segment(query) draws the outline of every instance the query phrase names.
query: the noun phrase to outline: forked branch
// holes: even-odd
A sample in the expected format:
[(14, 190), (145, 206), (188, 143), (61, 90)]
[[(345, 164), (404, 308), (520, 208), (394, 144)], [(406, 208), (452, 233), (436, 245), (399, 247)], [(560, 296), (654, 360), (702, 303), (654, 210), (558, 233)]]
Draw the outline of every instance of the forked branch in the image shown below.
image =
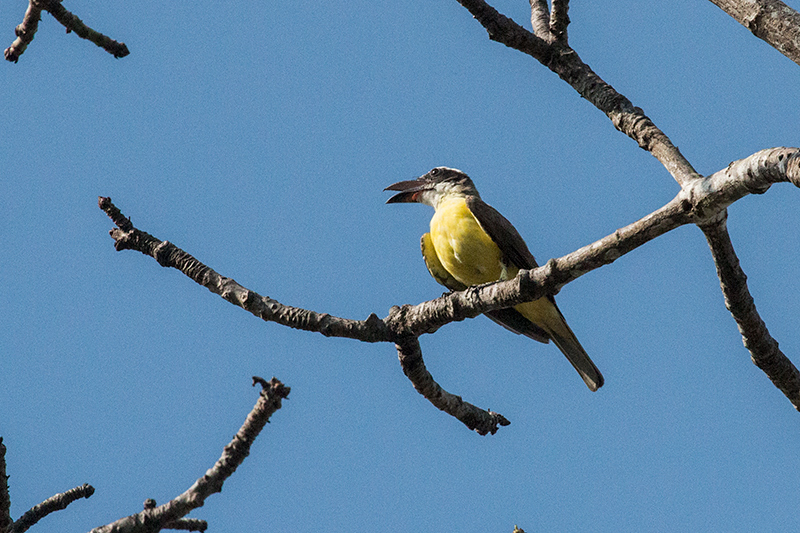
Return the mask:
[[(568, 0), (553, 0), (550, 14), (545, 0), (530, 0), (533, 33), (529, 32), (481, 0), (459, 0), (487, 30), (491, 39), (530, 55), (557, 74), (611, 119), (615, 126), (656, 157), (683, 188), (680, 195), (692, 206), (692, 221), (702, 228), (710, 246), (727, 305), (738, 325), (752, 359), (787, 396), (796, 408), (800, 411), (800, 383), (795, 366), (782, 354), (758, 315), (725, 225), (726, 206), (746, 194), (764, 192), (775, 181), (790, 181), (799, 187), (797, 150), (781, 148), (766, 150), (731, 165), (725, 170), (702, 179), (670, 140), (643, 112), (594, 73), (567, 44), (566, 27), (569, 21), (566, 14)], [(800, 64), (800, 15), (777, 0), (759, 0), (748, 2), (737, 0), (712, 0), (759, 36)]]
[(701, 177), (669, 139), (642, 111), (597, 75), (566, 42), (566, 2), (554, 2), (553, 15), (547, 13), (545, 0), (531, 0), (533, 26), (536, 34), (532, 33), (499, 12), (482, 0), (458, 0), (487, 30), (489, 38), (533, 57), (573, 87), (577, 92), (609, 117), (616, 128), (637, 142), (640, 147), (648, 151), (662, 163), (680, 185)]
[(4, 51), (4, 56), (6, 60), (16, 63), (34, 38), (37, 31), (42, 11), (47, 11), (66, 28), (67, 33), (73, 32), (80, 37), (92, 42), (117, 58), (121, 58), (129, 55), (129, 50), (124, 43), (118, 42), (103, 34), (96, 31), (84, 24), (81, 19), (63, 7), (60, 0), (29, 0), (29, 4), (21, 24), (15, 28), (16, 38), (9, 48)]

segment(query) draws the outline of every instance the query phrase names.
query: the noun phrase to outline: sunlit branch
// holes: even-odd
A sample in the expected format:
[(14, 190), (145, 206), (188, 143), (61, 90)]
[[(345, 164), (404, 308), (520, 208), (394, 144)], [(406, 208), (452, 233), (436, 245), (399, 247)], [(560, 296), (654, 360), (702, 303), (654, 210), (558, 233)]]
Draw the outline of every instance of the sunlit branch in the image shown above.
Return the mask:
[[(635, 140), (639, 146), (648, 151), (660, 161), (678, 183), (683, 184), (701, 177), (661, 130), (637, 107), (602, 79), (587, 65), (581, 60), (577, 53), (562, 40), (550, 41), (535, 35), (499, 12), (482, 0), (458, 0), (486, 29), (490, 39), (532, 56), (573, 87), (576, 91), (608, 116), (616, 128)], [(536, 0), (531, 2), (533, 18), (540, 19), (540, 2)]]
[(748, 29), (757, 37), (765, 41), (791, 60), (800, 65), (800, 14), (779, 0), (710, 0), (737, 21)]

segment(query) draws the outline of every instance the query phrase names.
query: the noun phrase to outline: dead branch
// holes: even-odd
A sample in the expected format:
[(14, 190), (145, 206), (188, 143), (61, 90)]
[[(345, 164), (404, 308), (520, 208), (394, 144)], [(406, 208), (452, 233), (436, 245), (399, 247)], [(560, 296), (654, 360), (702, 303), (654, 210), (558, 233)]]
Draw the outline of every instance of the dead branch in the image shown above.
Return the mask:
[(499, 12), (482, 0), (458, 0), (486, 29), (490, 39), (527, 54), (539, 61), (571, 86), (582, 96), (607, 115), (617, 129), (636, 141), (640, 147), (648, 151), (662, 163), (680, 185), (701, 177), (665, 134), (637, 107), (597, 75), (566, 42), (566, 27), (569, 21), (566, 15), (566, 2), (556, 2), (551, 16), (544, 0), (531, 0), (533, 27), (537, 34), (532, 33)]
[(95, 489), (91, 485), (86, 484), (71, 489), (63, 493), (57, 494), (30, 509), (19, 518), (10, 528), (9, 533), (22, 533), (26, 531), (44, 517), (54, 512), (65, 509), (68, 505), (82, 498), (88, 498), (94, 494)]
[(775, 148), (762, 151), (730, 165), (724, 170), (685, 186), (675, 198), (657, 211), (597, 241), (558, 259), (552, 259), (543, 266), (530, 271), (522, 270), (514, 279), (454, 292), (414, 306), (393, 307), (387, 317), (380, 319), (374, 314), (362, 321), (343, 318), (285, 305), (273, 299), (258, 294), (219, 274), (176, 246), (135, 228), (108, 198), (99, 198), (99, 205), (119, 228), (110, 231), (117, 250), (131, 249), (153, 257), (163, 266), (176, 268), (199, 284), (266, 321), (271, 321), (293, 328), (367, 342), (391, 342), (396, 344), (402, 367), (416, 389), (436, 406), (482, 434), (495, 432), (502, 416), (490, 411), (482, 411), (441, 388), (425, 368), (418, 342), (418, 336), (436, 331), (445, 324), (474, 317), (487, 311), (509, 307), (558, 292), (563, 286), (590, 271), (612, 262), (656, 237), (685, 224), (707, 225), (724, 216), (726, 206), (750, 193), (764, 193), (774, 182), (793, 182), (800, 187), (800, 148)]
[(5, 59), (12, 62), (17, 63), (19, 59), (33, 39), (37, 31), (42, 11), (47, 11), (66, 28), (67, 33), (73, 32), (80, 37), (92, 42), (117, 58), (121, 58), (130, 54), (126, 45), (92, 29), (84, 24), (81, 19), (63, 7), (60, 0), (30, 0), (22, 23), (15, 28), (16, 39), (4, 52)]
[(219, 460), (185, 492), (166, 504), (156, 507), (154, 502), (146, 502), (144, 510), (140, 513), (123, 518), (110, 524), (93, 529), (91, 533), (131, 533), (156, 532), (169, 526), (202, 525), (200, 521), (184, 522), (176, 522), (194, 509), (203, 506), (206, 499), (211, 495), (221, 491), (223, 484), (233, 473), (249, 454), (251, 446), (273, 413), (281, 408), (281, 401), (288, 397), (290, 390), (274, 377), (268, 382), (255, 376), (253, 385), (261, 384), (263, 389), (255, 406), (231, 442), (225, 447)]
[(499, 426), (506, 426), (511, 423), (499, 413), (481, 409), (467, 402), (463, 401), (461, 397), (449, 393), (436, 383), (424, 364), (420, 345), (417, 337), (410, 337), (396, 345), (399, 359), (404, 373), (412, 383), (415, 389), (438, 408), (454, 417), (466, 425), (470, 429), (475, 431), (481, 435), (495, 434)]
[(800, 65), (800, 14), (779, 0), (710, 0), (737, 21), (748, 29), (757, 37), (765, 41), (791, 60)]
[[(568, 0), (553, 0), (550, 14), (545, 0), (530, 0), (533, 33), (529, 32), (481, 0), (459, 0), (486, 29), (491, 39), (530, 55), (557, 74), (611, 119), (615, 127), (630, 137), (659, 160), (682, 187), (681, 194), (691, 207), (692, 222), (698, 224), (704, 232), (709, 243), (728, 307), (739, 327), (752, 359), (787, 396), (800, 411), (797, 369), (780, 351), (757, 313), (724, 223), (727, 205), (746, 194), (765, 192), (774, 181), (789, 181), (799, 185), (797, 150), (779, 148), (766, 150), (731, 165), (727, 169), (706, 178), (701, 178), (670, 140), (643, 112), (594, 73), (567, 44), (566, 29), (569, 20), (566, 14)], [(737, 0), (711, 0), (791, 58), (798, 57), (796, 50), (800, 47), (800, 15), (777, 0), (759, 0), (755, 2), (741, 2)], [(571, 276), (564, 275), (565, 283)]]

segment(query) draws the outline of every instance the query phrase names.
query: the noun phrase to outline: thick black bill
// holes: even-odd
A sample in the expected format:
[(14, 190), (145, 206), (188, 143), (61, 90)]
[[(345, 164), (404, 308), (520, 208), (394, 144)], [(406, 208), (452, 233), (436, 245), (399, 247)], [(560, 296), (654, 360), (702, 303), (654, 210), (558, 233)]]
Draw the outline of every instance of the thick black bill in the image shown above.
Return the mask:
[(392, 191), (401, 191), (397, 194), (396, 194), (387, 200), (386, 204), (393, 203), (416, 202), (416, 198), (418, 193), (426, 189), (426, 184), (416, 180), (407, 180), (394, 183), (383, 190)]

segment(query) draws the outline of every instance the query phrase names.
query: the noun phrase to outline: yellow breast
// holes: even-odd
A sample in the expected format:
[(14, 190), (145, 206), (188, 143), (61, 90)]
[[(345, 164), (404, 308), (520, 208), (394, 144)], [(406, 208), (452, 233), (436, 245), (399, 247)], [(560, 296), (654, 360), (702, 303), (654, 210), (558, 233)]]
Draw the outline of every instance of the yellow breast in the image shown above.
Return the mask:
[(477, 285), (499, 280), (504, 273), (501, 257), (501, 251), (479, 224), (468, 208), (465, 199), (458, 197), (440, 200), (430, 224), (431, 240), (442, 266), (456, 279), (466, 285)]

